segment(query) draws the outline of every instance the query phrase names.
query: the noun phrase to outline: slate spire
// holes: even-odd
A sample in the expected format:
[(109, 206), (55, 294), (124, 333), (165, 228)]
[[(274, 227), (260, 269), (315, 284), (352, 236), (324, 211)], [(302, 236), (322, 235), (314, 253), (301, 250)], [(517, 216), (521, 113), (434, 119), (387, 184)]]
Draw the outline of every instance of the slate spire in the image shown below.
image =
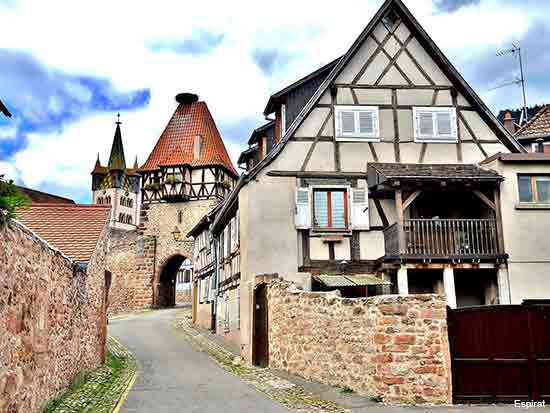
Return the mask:
[(109, 170), (125, 170), (126, 166), (123, 146), (120, 127), (120, 113), (117, 114), (116, 128), (112, 147), (109, 159), (108, 166)]

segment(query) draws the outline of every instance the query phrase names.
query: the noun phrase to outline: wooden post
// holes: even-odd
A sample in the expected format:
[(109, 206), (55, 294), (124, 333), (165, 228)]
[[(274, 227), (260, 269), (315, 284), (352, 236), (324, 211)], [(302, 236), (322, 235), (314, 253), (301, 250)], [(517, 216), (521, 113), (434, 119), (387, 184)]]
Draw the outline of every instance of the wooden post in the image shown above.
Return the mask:
[(504, 254), (504, 239), (502, 219), (501, 205), (500, 194), (500, 189), (501, 188), (497, 187), (494, 192), (495, 217), (496, 221), (497, 242), (498, 250), (499, 254)]
[(402, 195), (402, 191), (400, 188), (396, 188), (395, 193), (395, 199), (397, 219), (398, 229), (398, 235), (399, 255), (403, 254), (405, 250), (405, 244), (404, 221), (404, 213)]

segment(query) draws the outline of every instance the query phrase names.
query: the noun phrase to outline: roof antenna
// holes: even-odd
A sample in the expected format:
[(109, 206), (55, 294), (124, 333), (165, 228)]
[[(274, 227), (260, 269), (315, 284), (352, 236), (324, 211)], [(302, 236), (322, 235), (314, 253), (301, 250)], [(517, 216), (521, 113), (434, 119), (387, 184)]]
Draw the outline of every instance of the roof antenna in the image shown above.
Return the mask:
[(500, 57), (505, 56), (511, 54), (515, 57), (517, 56), (519, 61), (520, 77), (513, 80), (509, 81), (488, 90), (494, 90), (511, 85), (517, 85), (521, 84), (522, 88), (523, 100), (523, 109), (520, 120), (520, 126), (525, 122), (526, 124), (528, 120), (527, 103), (526, 99), (525, 82), (522, 59), (521, 48), (516, 44), (512, 42), (512, 47), (507, 49), (501, 50), (495, 54)]

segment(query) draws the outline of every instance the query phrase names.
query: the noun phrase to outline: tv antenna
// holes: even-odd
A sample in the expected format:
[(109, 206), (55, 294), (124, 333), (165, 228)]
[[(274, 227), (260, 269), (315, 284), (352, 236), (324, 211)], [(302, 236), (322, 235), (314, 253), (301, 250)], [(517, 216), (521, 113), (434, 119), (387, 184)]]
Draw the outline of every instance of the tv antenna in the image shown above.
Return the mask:
[(514, 80), (508, 81), (489, 90), (493, 90), (512, 85), (517, 85), (521, 84), (523, 97), (523, 112), (520, 121), (520, 126), (523, 122), (527, 123), (528, 119), (527, 106), (525, 86), (525, 80), (524, 76), (522, 59), (521, 48), (516, 44), (512, 42), (512, 47), (507, 49), (501, 50), (495, 54), (500, 57), (512, 54), (515, 58), (517, 55), (519, 62), (520, 76), (515, 78)]

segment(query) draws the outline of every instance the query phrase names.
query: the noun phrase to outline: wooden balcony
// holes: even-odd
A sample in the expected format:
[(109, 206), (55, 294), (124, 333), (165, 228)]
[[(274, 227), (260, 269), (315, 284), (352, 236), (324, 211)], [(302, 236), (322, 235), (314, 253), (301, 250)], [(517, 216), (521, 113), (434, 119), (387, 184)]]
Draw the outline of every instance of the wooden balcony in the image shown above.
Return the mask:
[(404, 219), (401, 227), (397, 222), (384, 230), (385, 248), (386, 257), (427, 259), (436, 258), (444, 259), (477, 258), (492, 258), (504, 254), (499, 249), (496, 219)]

